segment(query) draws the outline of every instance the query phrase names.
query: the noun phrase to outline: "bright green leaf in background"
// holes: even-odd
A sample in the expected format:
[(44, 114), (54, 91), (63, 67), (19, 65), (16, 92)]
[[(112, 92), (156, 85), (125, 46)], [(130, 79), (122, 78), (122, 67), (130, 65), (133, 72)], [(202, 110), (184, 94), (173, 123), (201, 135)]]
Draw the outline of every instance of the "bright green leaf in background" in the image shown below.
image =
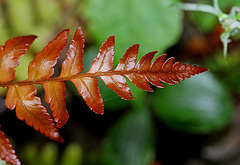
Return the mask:
[(225, 87), (209, 72), (203, 74), (195, 76), (180, 83), (175, 85), (174, 87), (168, 86), (164, 89), (160, 90), (156, 90), (153, 94), (151, 104), (158, 118), (164, 123), (171, 128), (184, 132), (200, 134), (205, 133), (211, 133), (220, 129), (227, 125), (230, 121), (233, 114), (233, 104), (229, 95)]
[(178, 9), (171, 6), (171, 1), (161, 0), (153, 0), (149, 1), (143, 0), (86, 0), (85, 5), (84, 12), (87, 19), (87, 29), (97, 44), (99, 45), (108, 37), (113, 34), (116, 36), (115, 63), (119, 62), (120, 58), (122, 57), (125, 52), (127, 48), (136, 43), (140, 43), (140, 54), (141, 56), (147, 53), (147, 52), (157, 50), (161, 52), (161, 53), (166, 51), (166, 49), (175, 44), (178, 40), (181, 34), (182, 28), (182, 11)]
[(34, 26), (33, 8), (32, 7), (31, 0), (9, 0), (11, 1), (6, 1), (7, 11), (8, 16), (9, 14), (9, 20), (11, 28), (15, 30), (13, 31), (11, 32), (17, 34), (21, 33), (25, 35), (26, 35), (33, 32)]
[[(240, 67), (239, 69), (240, 63), (240, 59), (239, 52), (238, 50), (234, 50), (228, 53), (229, 55), (227, 61), (227, 65), (224, 59), (222, 57), (222, 52), (217, 53), (213, 56), (212, 57), (207, 59), (205, 62), (204, 66), (205, 66), (211, 70), (217, 78), (222, 80), (220, 81), (227, 87), (229, 91), (239, 95), (240, 93)], [(224, 78), (223, 77), (222, 79), (223, 75), (227, 75)]]
[(9, 39), (8, 34), (6, 23), (6, 20), (4, 18), (4, 14), (3, 10), (4, 10), (3, 6), (0, 6), (0, 34), (2, 42), (3, 41), (7, 41), (5, 40)]
[(127, 114), (118, 122), (112, 128), (110, 132), (106, 138), (104, 145), (103, 156), (103, 164), (106, 165), (145, 165), (149, 164), (154, 161), (155, 155), (155, 143), (153, 125), (148, 110), (141, 110), (137, 111), (133, 111)]

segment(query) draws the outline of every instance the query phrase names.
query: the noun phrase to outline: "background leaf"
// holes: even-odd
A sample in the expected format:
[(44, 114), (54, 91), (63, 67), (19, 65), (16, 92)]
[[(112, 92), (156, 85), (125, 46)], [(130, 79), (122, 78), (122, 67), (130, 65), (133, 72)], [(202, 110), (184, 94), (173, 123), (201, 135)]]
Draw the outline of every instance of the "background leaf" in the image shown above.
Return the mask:
[(124, 51), (130, 46), (137, 43), (140, 43), (140, 54), (155, 50), (160, 50), (160, 53), (165, 51), (169, 47), (173, 45), (179, 38), (182, 30), (182, 13), (180, 10), (170, 6), (170, 1), (150, 0), (152, 1), (138, 0), (113, 0), (88, 0), (85, 4), (85, 8), (84, 13), (88, 20), (88, 29), (92, 37), (99, 46), (105, 38), (113, 34), (116, 36), (115, 62), (118, 62), (122, 56), (125, 52)]
[(39, 161), (38, 159), (39, 165), (57, 165), (58, 156), (59, 154), (59, 150), (56, 144), (52, 143), (49, 143), (45, 145), (41, 150), (39, 154), (40, 158), (40, 160), (38, 156)]
[(129, 165), (143, 165), (150, 164), (154, 159), (154, 155), (155, 150), (154, 145), (155, 144), (153, 127), (150, 116), (148, 110), (140, 110), (138, 111), (133, 111), (129, 113), (125, 116), (113, 126), (105, 141), (104, 145), (103, 156), (103, 165), (122, 165), (124, 164)]
[(225, 88), (211, 73), (207, 72), (207, 73), (197, 76), (191, 78), (184, 81), (179, 84), (176, 84), (174, 88), (168, 86), (164, 89), (160, 90), (156, 90), (152, 97), (151, 104), (158, 118), (164, 123), (171, 128), (181, 131), (193, 133), (211, 133), (222, 128), (227, 125), (230, 121), (233, 113), (233, 105), (230, 96)]
[(82, 161), (83, 158), (82, 151), (83, 153), (82, 149), (81, 145), (80, 145), (76, 143), (71, 143), (73, 144), (68, 145), (64, 151), (61, 158), (61, 165), (80, 165)]
[(9, 19), (11, 26), (15, 29), (15, 33), (19, 33), (20, 32), (23, 34), (28, 34), (34, 32), (34, 21), (33, 9), (31, 5), (31, 0), (12, 0), (10, 1), (6, 1), (7, 5), (6, 3), (8, 14), (10, 19)]

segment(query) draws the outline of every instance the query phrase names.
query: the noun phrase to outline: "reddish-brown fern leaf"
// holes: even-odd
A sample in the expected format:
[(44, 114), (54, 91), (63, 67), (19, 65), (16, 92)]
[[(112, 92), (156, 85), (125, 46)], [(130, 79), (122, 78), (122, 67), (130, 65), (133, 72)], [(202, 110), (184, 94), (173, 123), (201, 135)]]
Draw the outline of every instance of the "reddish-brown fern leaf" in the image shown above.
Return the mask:
[(25, 52), (29, 47), (36, 37), (37, 36), (25, 36), (21, 37), (18, 37), (11, 40), (7, 40), (5, 44), (5, 46), (0, 46), (0, 82), (5, 82), (10, 81), (15, 79), (15, 70), (12, 68), (15, 68), (18, 64), (19, 66), (19, 58), (25, 54)]
[(57, 128), (55, 128), (55, 125), (51, 117), (47, 112), (46, 108), (45, 107), (41, 105), (41, 99), (35, 96), (37, 92), (35, 86), (33, 85), (26, 85), (24, 86), (11, 86), (8, 91), (6, 97), (6, 104), (7, 108), (12, 109), (16, 108), (16, 113), (17, 117), (21, 120), (25, 120), (25, 121), (28, 125), (32, 126), (37, 130), (54, 140), (61, 142), (63, 142), (63, 140)]
[[(64, 30), (66, 31), (61, 32), (58, 36), (43, 49), (43, 51), (36, 55), (36, 58), (30, 63), (29, 68), (28, 76), (29, 76), (28, 80), (35, 81), (40, 80), (44, 78), (48, 78), (53, 75), (54, 71), (54, 67), (60, 55), (60, 53), (66, 44), (69, 30)], [(45, 91), (45, 101), (50, 104), (50, 108), (53, 112), (54, 121), (57, 123), (57, 127), (60, 128), (67, 122), (69, 116), (65, 106), (65, 83), (59, 82), (45, 82), (47, 83), (42, 83), (43, 86)]]
[(19, 160), (15, 154), (15, 151), (13, 149), (11, 144), (9, 144), (9, 140), (6, 138), (4, 133), (0, 130), (0, 156), (2, 160), (6, 160), (7, 163), (14, 165), (19, 165), (21, 164)]
[[(62, 77), (67, 76), (75, 85), (79, 93), (83, 98), (86, 102), (89, 107), (96, 113), (103, 114), (103, 102), (101, 96), (99, 92), (98, 83), (97, 77), (101, 78), (107, 86), (117, 93), (121, 98), (126, 99), (134, 99), (127, 84), (125, 76), (134, 84), (138, 87), (144, 90), (149, 91), (153, 91), (148, 82), (160, 88), (164, 87), (161, 82), (169, 84), (173, 84), (178, 83), (186, 77), (188, 78), (193, 75), (209, 70), (206, 68), (183, 64), (182, 66), (180, 62), (174, 63), (174, 58), (172, 57), (165, 61), (166, 55), (161, 55), (151, 64), (153, 58), (157, 51), (152, 52), (148, 53), (144, 56), (136, 63), (139, 46), (138, 44), (134, 45), (127, 50), (123, 57), (120, 61), (116, 69), (112, 70), (114, 65), (113, 66), (114, 43), (114, 36), (110, 36), (102, 45), (97, 56), (94, 60), (91, 67), (87, 73), (79, 73), (83, 70), (82, 63), (82, 58), (83, 38), (82, 34), (81, 29), (78, 29), (75, 35), (79, 36), (80, 39), (78, 41), (81, 46), (79, 46), (75, 49), (73, 49), (73, 43), (70, 47), (71, 53), (68, 53), (67, 57), (63, 64), (62, 73), (71, 73), (69, 74), (61, 74)], [(76, 58), (78, 58), (78, 63), (74, 63), (74, 66), (81, 69), (73, 73), (67, 70), (65, 65), (69, 65)], [(75, 58), (72, 54), (77, 54)]]
[[(51, 117), (47, 112), (46, 108), (41, 104), (41, 99), (34, 95), (37, 93), (35, 85), (24, 85), (26, 86), (11, 85), (7, 93), (6, 100), (6, 106), (10, 109), (14, 109), (16, 106), (16, 112), (17, 116), (20, 120), (24, 120), (28, 125), (32, 126), (37, 130), (54, 140), (61, 142), (63, 142), (63, 140)], [(54, 68), (53, 68), (56, 63), (61, 51), (64, 47), (66, 43), (68, 34), (68, 30), (66, 30), (61, 33), (43, 49), (43, 51), (36, 55), (36, 58), (30, 63), (29, 68), (28, 76), (29, 76), (28, 80), (33, 82), (42, 80), (43, 78), (48, 79), (54, 72)], [(65, 84), (60, 82), (41, 82), (45, 90), (45, 98), (46, 102), (50, 103), (50, 107), (53, 112), (53, 116), (54, 116), (57, 123), (58, 127), (60, 127), (65, 124), (68, 118), (68, 114), (66, 110), (65, 103)]]

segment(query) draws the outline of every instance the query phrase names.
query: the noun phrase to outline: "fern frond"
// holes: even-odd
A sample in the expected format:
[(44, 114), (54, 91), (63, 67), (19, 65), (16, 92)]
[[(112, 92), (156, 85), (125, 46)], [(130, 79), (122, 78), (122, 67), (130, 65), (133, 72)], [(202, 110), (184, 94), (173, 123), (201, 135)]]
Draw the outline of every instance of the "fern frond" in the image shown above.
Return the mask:
[[(113, 57), (114, 53), (115, 39), (113, 35), (108, 38), (102, 45), (90, 68), (86, 73), (82, 73), (83, 69), (83, 57), (84, 39), (80, 26), (76, 32), (68, 50), (66, 58), (63, 62), (61, 72), (58, 77), (50, 77), (53, 75), (55, 66), (62, 50), (67, 42), (68, 30), (64, 30), (41, 51), (29, 65), (28, 75), (28, 79), (23, 81), (12, 81), (15, 77), (15, 71), (12, 69), (19, 64), (19, 59), (25, 52), (36, 36), (28, 36), (15, 38), (6, 42), (5, 46), (0, 47), (0, 82), (0, 87), (8, 87), (8, 90), (5, 101), (7, 108), (11, 110), (16, 109), (16, 114), (19, 119), (24, 121), (31, 126), (53, 140), (64, 142), (58, 130), (67, 122), (69, 115), (66, 108), (65, 93), (65, 81), (71, 81), (76, 86), (78, 93), (82, 96), (86, 103), (92, 111), (98, 114), (103, 114), (104, 110), (103, 101), (99, 90), (97, 78), (101, 78), (107, 86), (115, 92), (124, 100), (134, 99), (127, 84), (126, 79), (128, 79), (139, 88), (151, 92), (153, 91), (149, 83), (159, 88), (164, 88), (163, 82), (172, 85), (192, 76), (209, 70), (207, 68), (183, 64), (173, 61), (176, 60), (172, 57), (166, 60), (166, 54), (159, 56), (152, 63), (152, 60), (157, 51), (149, 52), (136, 63), (139, 48), (139, 44), (132, 45), (126, 52), (114, 70)], [(37, 91), (34, 84), (41, 84), (45, 91), (45, 101), (50, 104), (50, 108), (52, 111), (53, 119), (42, 104), (40, 98), (36, 96)], [(13, 164), (19, 164), (17, 157), (11, 161), (12, 155), (7, 156), (0, 149), (0, 154), (2, 158)], [(2, 136), (3, 142), (7, 144), (6, 139)], [(1, 131), (0, 133), (0, 143), (1, 141)]]

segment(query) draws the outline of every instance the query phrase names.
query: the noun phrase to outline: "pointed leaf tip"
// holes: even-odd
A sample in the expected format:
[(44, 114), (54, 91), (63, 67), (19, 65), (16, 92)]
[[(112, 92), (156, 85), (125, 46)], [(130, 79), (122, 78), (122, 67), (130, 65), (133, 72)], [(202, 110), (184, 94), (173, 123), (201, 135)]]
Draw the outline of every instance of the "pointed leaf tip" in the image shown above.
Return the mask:
[(37, 54), (34, 60), (29, 64), (28, 71), (28, 80), (34, 81), (39, 80), (43, 78), (48, 78), (52, 76), (54, 72), (54, 67), (60, 55), (60, 53), (65, 46), (65, 45), (67, 41), (69, 29), (66, 29), (56, 36), (53, 40), (49, 42), (47, 46), (45, 46), (41, 52)]
[(138, 70), (142, 70), (140, 71), (147, 70), (150, 68), (151, 62), (154, 56), (157, 52), (158, 51), (152, 51), (154, 52), (150, 52), (145, 55), (140, 59), (136, 65), (136, 67), (134, 67)]
[(88, 72), (89, 73), (105, 72), (110, 70), (112, 69), (114, 65), (113, 64), (113, 59), (114, 51), (115, 39), (114, 35), (112, 35), (106, 40), (104, 42), (100, 48), (96, 58), (94, 59), (91, 67)]
[(69, 45), (69, 50), (68, 50), (66, 59), (63, 61), (62, 66), (62, 70), (60, 76), (61, 77), (66, 77), (82, 72), (83, 68), (83, 63), (82, 65), (83, 59), (84, 39), (82, 31), (80, 27), (79, 27), (76, 32), (75, 31), (74, 37), (70, 46)]
[(15, 78), (16, 71), (12, 68), (14, 68), (19, 65), (19, 58), (23, 56), (24, 55), (26, 51), (32, 43), (35, 40), (36, 36), (32, 35), (28, 36), (25, 36), (13, 38), (12, 40), (10, 39), (6, 41), (5, 46), (0, 46), (0, 73), (4, 73), (5, 74), (0, 74), (0, 81), (3, 82), (14, 80)]
[(139, 47), (140, 45), (138, 44), (136, 44), (128, 48), (126, 52), (122, 58), (121, 59), (118, 65), (115, 70), (116, 71), (125, 70), (125, 71), (133, 69), (135, 66), (136, 59), (138, 54)]

